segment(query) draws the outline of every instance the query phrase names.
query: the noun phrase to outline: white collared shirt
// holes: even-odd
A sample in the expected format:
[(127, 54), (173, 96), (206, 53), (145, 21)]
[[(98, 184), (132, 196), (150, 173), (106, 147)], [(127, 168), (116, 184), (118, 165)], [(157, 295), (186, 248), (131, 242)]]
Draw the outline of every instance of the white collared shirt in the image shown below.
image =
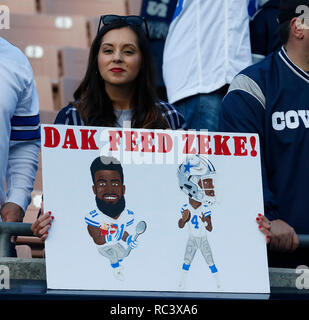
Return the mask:
[(173, 20), (170, 26), (165, 45), (163, 59), (163, 75), (169, 102), (173, 103), (186, 97), (201, 93), (210, 93), (231, 82), (235, 75), (252, 63), (249, 28), (248, 0), (179, 0), (177, 9), (179, 13)]

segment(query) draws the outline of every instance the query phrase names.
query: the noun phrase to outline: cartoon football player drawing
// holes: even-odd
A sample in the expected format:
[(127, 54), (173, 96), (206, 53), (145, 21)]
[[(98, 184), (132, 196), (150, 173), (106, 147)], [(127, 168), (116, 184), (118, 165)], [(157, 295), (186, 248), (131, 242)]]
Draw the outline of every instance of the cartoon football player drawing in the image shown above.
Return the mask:
[(215, 194), (214, 179), (216, 171), (212, 163), (207, 159), (199, 155), (193, 155), (187, 157), (185, 161), (179, 166), (177, 174), (180, 189), (188, 196), (188, 202), (181, 208), (181, 217), (178, 222), (178, 226), (182, 229), (187, 226), (189, 234), (184, 256), (184, 262), (182, 266), (182, 275), (179, 287), (181, 289), (185, 288), (186, 278), (197, 250), (199, 249), (207, 263), (211, 272), (215, 278), (218, 290), (220, 286), (218, 275), (218, 270), (215, 264), (210, 246), (207, 237), (207, 232), (211, 232), (213, 228), (211, 219), (212, 207), (215, 203)]
[(131, 250), (135, 248), (138, 244), (137, 237), (146, 230), (146, 222), (140, 221), (135, 227), (134, 212), (126, 208), (125, 197), (125, 190), (123, 169), (120, 162), (116, 159), (112, 157), (101, 156), (96, 158), (92, 163), (90, 169), (92, 177), (93, 183), (92, 189), (95, 197), (97, 208), (91, 211), (86, 215), (85, 220), (89, 234), (92, 238), (97, 247), (99, 253), (109, 259), (114, 275), (118, 280), (124, 280), (123, 268), (121, 264), (124, 258), (128, 256)]

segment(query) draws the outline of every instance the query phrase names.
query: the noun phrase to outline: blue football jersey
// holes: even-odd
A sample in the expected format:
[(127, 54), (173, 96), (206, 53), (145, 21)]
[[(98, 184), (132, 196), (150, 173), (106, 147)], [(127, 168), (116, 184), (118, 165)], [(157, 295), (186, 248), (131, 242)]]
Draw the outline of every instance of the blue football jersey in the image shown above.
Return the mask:
[(309, 187), (309, 74), (301, 69), (292, 62), (284, 48), (281, 49), (270, 55), (260, 63), (250, 66), (235, 77), (226, 96), (223, 101), (220, 122), (220, 130), (227, 132), (239, 132), (258, 133), (260, 138), (265, 212), (266, 216), (271, 219), (281, 218), (293, 227), (297, 233), (309, 233), (309, 201), (307, 200)]

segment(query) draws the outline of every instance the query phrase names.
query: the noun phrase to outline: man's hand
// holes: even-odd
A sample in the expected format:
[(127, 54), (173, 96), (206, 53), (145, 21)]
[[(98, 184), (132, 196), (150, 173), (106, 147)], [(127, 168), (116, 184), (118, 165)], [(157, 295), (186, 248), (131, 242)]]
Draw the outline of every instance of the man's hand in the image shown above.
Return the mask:
[(21, 222), (23, 221), (24, 213), (23, 209), (19, 206), (16, 204), (11, 202), (7, 202), (2, 206), (0, 211), (1, 217), (3, 222)]
[(295, 231), (292, 227), (282, 220), (278, 219), (271, 222), (270, 235), (270, 249), (274, 250), (283, 251), (293, 251), (298, 247), (299, 243), (299, 241), (297, 235)]
[(299, 241), (296, 233), (294, 229), (284, 221), (280, 219), (270, 221), (264, 216), (260, 215), (256, 218), (259, 225), (259, 229), (265, 234), (267, 243), (268, 243), (271, 250), (278, 251), (293, 251), (299, 246)]

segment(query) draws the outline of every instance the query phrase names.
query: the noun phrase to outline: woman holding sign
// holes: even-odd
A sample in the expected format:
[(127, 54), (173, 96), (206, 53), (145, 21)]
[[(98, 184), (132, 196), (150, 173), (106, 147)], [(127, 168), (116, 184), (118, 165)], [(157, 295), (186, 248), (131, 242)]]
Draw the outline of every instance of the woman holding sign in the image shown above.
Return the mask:
[[(58, 113), (55, 124), (115, 127), (125, 127), (155, 129), (185, 129), (185, 122), (183, 116), (170, 104), (160, 101), (156, 94), (155, 77), (155, 69), (152, 55), (147, 38), (148, 34), (148, 29), (146, 20), (139, 16), (126, 16), (106, 15), (101, 16), (97, 34), (92, 44), (90, 51), (87, 70), (84, 78), (74, 94), (75, 102), (68, 105)], [(33, 234), (45, 240), (53, 218), (50, 213), (44, 213), (32, 226)]]

